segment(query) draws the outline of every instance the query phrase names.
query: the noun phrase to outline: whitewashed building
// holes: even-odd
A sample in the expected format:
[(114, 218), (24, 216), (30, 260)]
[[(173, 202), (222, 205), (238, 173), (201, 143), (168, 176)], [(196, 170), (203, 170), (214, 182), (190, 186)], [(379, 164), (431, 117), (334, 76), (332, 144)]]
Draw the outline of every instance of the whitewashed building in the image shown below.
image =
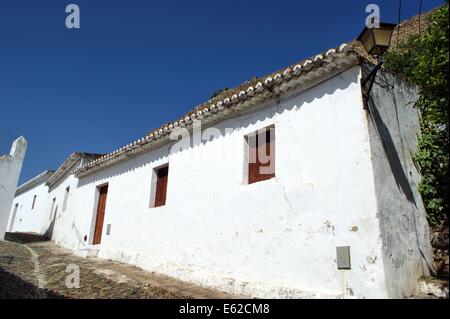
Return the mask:
[(50, 170), (47, 170), (18, 187), (15, 193), (8, 228), (8, 232), (23, 232), (41, 234), (45, 233), (50, 223), (45, 221), (49, 218), (45, 213), (47, 209), (48, 201), (48, 188), (46, 184), (47, 181), (54, 172)]
[[(352, 45), (345, 44), (268, 76), (247, 82), (235, 89), (226, 91), (176, 120), (153, 131), (142, 138), (108, 154), (84, 159), (59, 169), (48, 181), (48, 209), (41, 214), (55, 217), (52, 233), (53, 240), (81, 255), (113, 259), (209, 287), (248, 296), (287, 298), (396, 298), (413, 295), (418, 278), (429, 275), (432, 261), (425, 211), (418, 190), (419, 174), (410, 156), (416, 148), (419, 125), (417, 111), (411, 106), (417, 98), (415, 87), (385, 71), (379, 71), (368, 100), (364, 101), (367, 88), (362, 86), (362, 80), (373, 66), (360, 56)], [(259, 169), (269, 167), (263, 174)]]

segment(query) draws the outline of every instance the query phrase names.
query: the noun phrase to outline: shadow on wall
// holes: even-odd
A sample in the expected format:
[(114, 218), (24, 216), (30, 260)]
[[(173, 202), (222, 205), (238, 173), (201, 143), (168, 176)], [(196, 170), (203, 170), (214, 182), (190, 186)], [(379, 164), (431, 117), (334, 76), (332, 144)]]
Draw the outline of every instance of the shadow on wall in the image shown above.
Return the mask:
[(77, 245), (78, 243), (78, 249), (80, 248), (80, 244), (83, 248), (88, 248), (88, 246), (85, 241), (84, 238), (83, 234), (82, 236), (79, 230), (76, 226), (74, 222), (72, 222), (72, 229), (73, 229), (78, 240)]
[[(220, 129), (220, 135), (211, 136), (208, 140), (195, 141), (191, 141), (190, 146), (174, 151), (174, 153), (182, 152), (189, 148), (194, 148), (211, 142), (215, 139), (222, 138), (231, 133), (227, 129), (231, 129), (237, 131), (255, 124), (268, 118), (272, 118), (276, 115), (293, 109), (300, 110), (303, 105), (311, 103), (315, 100), (320, 99), (326, 96), (332, 97), (336, 91), (348, 89), (352, 85), (357, 84), (358, 71), (354, 71), (357, 69), (350, 69), (329, 79), (317, 84), (303, 92), (296, 93), (292, 96), (285, 98), (273, 94), (271, 101), (264, 103), (249, 115), (243, 114), (237, 114), (233, 115), (233, 109), (230, 109), (230, 117), (211, 126)], [(153, 151), (151, 157), (142, 157), (146, 152), (135, 155), (128, 155), (127, 161), (123, 161), (113, 167), (107, 167), (99, 172), (88, 175), (79, 179), (78, 183), (78, 187), (82, 187), (91, 184), (127, 173), (163, 158), (169, 154), (171, 147), (178, 141), (174, 141), (162, 145)], [(255, 112), (268, 106), (274, 106), (273, 111), (269, 112), (261, 112), (260, 116), (254, 116)], [(352, 74), (342, 74), (347, 72), (352, 72)], [(203, 132), (207, 127), (202, 127)], [(294, 94), (290, 92), (286, 94)]]
[(58, 210), (58, 206), (56, 206), (55, 211), (54, 211), (52, 220), (47, 229), (44, 233), (44, 237), (45, 235), (48, 239), (52, 240), (54, 228), (55, 223)]
[[(413, 203), (417, 209), (417, 204), (407, 176), (404, 170), (398, 153), (391, 135), (376, 106), (371, 96), (368, 102), (368, 105), (370, 118), (374, 128), (375, 128), (379, 137), (391, 171), (395, 179), (397, 186), (404, 194), (409, 202)], [(397, 110), (398, 106), (394, 98), (394, 106)]]
[[(53, 238), (54, 226), (55, 228), (57, 210), (56, 210), (52, 220), (47, 229), (44, 233), (43, 237), (44, 237), (48, 240), (52, 240)], [(88, 246), (84, 240), (84, 239), (79, 230), (76, 226), (74, 222), (72, 222), (72, 228), (75, 235), (77, 239), (77, 244), (79, 249), (80, 248), (80, 244), (84, 248), (88, 248)]]

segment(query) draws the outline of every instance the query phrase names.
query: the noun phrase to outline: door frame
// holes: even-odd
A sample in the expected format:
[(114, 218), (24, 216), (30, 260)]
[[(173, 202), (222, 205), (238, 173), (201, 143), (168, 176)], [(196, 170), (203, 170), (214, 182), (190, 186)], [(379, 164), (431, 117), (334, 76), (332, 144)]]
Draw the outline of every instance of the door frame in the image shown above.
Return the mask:
[[(97, 246), (101, 244), (101, 242), (98, 244), (94, 244), (94, 240), (96, 231), (97, 219), (98, 210), (100, 198), (100, 192), (103, 187), (107, 186), (108, 188), (107, 195), (109, 192), (109, 183), (105, 183), (97, 185), (95, 189), (94, 204), (91, 222), (91, 228), (89, 236), (89, 244)], [(106, 202), (105, 204), (105, 215), (106, 213)], [(104, 224), (102, 227), (102, 232), (103, 234), (103, 229)], [(107, 203), (107, 198), (106, 201)]]
[(17, 216), (17, 213), (19, 209), (19, 203), (15, 203), (13, 207), (13, 212), (12, 214), (10, 223), (8, 228), (8, 232), (13, 232), (14, 224), (15, 224), (15, 220)]

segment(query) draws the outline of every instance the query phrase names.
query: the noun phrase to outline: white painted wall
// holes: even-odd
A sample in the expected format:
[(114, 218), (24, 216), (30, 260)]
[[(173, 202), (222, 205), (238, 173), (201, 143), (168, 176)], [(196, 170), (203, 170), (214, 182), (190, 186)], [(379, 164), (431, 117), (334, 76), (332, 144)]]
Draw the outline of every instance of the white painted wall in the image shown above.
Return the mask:
[(7, 230), (12, 203), (19, 178), (27, 146), (27, 142), (24, 137), (20, 137), (13, 142), (9, 155), (0, 156), (0, 240), (4, 240), (4, 235)]
[[(54, 226), (50, 226), (50, 233), (52, 240), (65, 247), (75, 250), (79, 249), (83, 242), (83, 238), (79, 233), (77, 224), (75, 222), (76, 215), (79, 213), (80, 205), (76, 188), (78, 183), (78, 179), (68, 172), (65, 176), (60, 179), (57, 183), (50, 188), (48, 197), (49, 199), (48, 210), (50, 212), (48, 219)], [(64, 199), (67, 187), (69, 187), (69, 193), (65, 210), (64, 209)], [(71, 171), (81, 165), (82, 160), (80, 160), (69, 170)], [(55, 205), (51, 204), (55, 198)]]
[[(381, 254), (380, 233), (376, 216), (376, 202), (370, 158), (370, 147), (362, 109), (358, 66), (347, 71), (307, 91), (282, 101), (265, 106), (258, 111), (221, 122), (217, 127), (222, 130), (234, 127), (235, 131), (169, 156), (169, 145), (118, 164), (79, 180), (73, 215), (69, 215), (66, 225), (73, 224), (70, 235), (63, 234), (58, 241), (71, 248), (79, 246), (79, 239), (86, 235), (92, 242), (97, 198), (97, 186), (109, 183), (103, 236), (99, 256), (134, 264), (150, 270), (235, 293), (266, 297), (388, 297), (382, 263), (369, 261), (368, 256), (375, 258)], [(244, 135), (269, 125), (276, 125), (276, 178), (251, 185), (244, 184)], [(150, 208), (152, 169), (170, 162), (167, 203), (164, 207)], [(336, 246), (351, 246), (352, 270), (336, 270)], [(105, 235), (107, 224), (111, 224), (111, 235)]]
[[(14, 197), (13, 204), (11, 210), (8, 231), (11, 232), (27, 232), (40, 234), (44, 234), (48, 227), (48, 188), (45, 184), (46, 178), (33, 187), (22, 193)], [(33, 199), (36, 194), (36, 199), (34, 209), (32, 207)], [(14, 215), (15, 205), (17, 205), (17, 210)]]

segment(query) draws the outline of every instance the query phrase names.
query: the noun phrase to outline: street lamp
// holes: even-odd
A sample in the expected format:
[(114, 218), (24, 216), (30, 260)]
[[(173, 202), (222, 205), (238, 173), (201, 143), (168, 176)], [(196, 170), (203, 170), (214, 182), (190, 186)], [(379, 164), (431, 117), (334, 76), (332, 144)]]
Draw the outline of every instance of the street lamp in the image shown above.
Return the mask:
[(378, 28), (371, 28), (365, 27), (357, 39), (363, 44), (367, 53), (379, 59), (385, 51), (389, 48), (391, 40), (392, 35), (396, 24), (386, 23), (380, 23)]
[(363, 79), (361, 84), (365, 89), (367, 81), (371, 81), (367, 90), (364, 94), (364, 107), (366, 108), (370, 93), (376, 74), (381, 67), (383, 63), (382, 56), (390, 46), (391, 38), (394, 30), (397, 24), (385, 23), (380, 23), (379, 27), (375, 27), (371, 28), (365, 27), (364, 29), (358, 37), (357, 40), (362, 43), (367, 53), (377, 59), (378, 63), (368, 75)]

